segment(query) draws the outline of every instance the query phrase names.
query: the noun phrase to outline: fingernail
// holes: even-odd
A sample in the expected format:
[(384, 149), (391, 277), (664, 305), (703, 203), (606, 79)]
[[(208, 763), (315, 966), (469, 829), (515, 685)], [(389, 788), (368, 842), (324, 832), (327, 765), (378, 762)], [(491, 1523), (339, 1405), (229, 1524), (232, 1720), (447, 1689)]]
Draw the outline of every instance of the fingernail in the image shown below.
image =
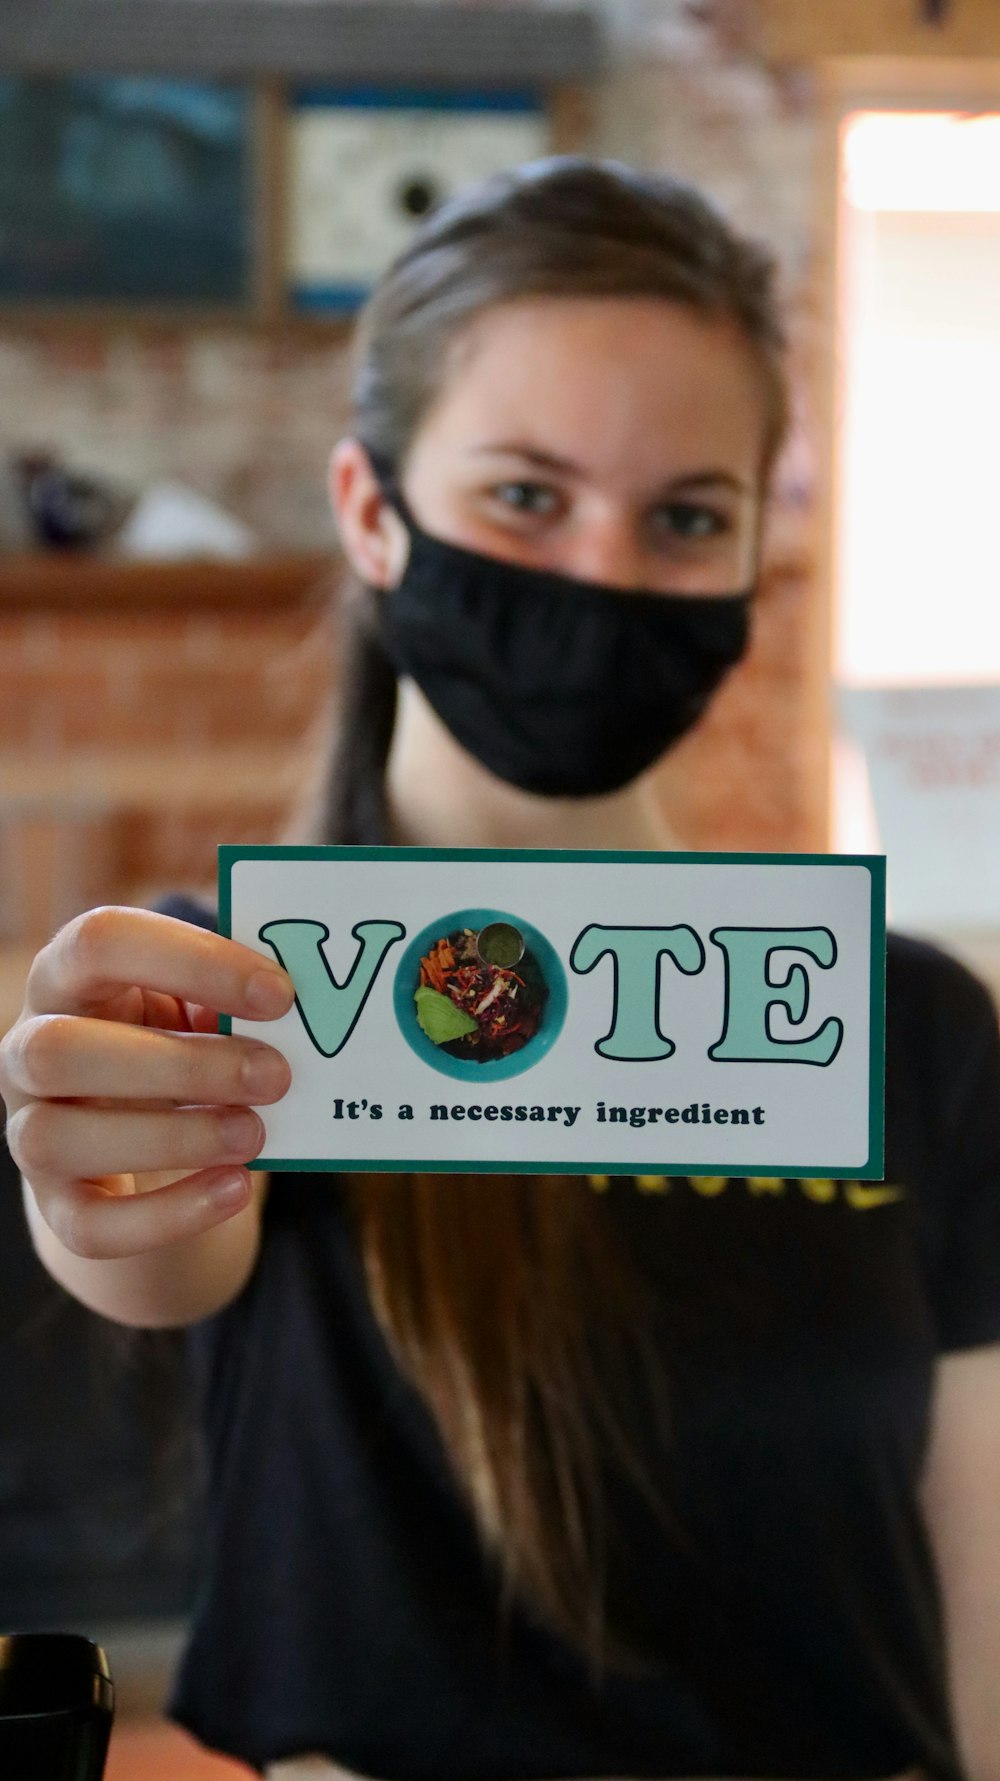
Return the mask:
[(225, 1151), (243, 1159), (249, 1154), (255, 1154), (260, 1147), (263, 1135), (263, 1126), (258, 1116), (249, 1110), (228, 1111), (219, 1117), (220, 1147)]
[(287, 1011), (289, 1006), (288, 981), (273, 970), (262, 970), (253, 974), (246, 984), (245, 991), (246, 1002), (249, 1007), (262, 1015), (275, 1017)]
[(280, 1098), (287, 1090), (290, 1080), (290, 1072), (287, 1064), (281, 1055), (267, 1047), (261, 1047), (246, 1056), (243, 1061), (241, 1071), (241, 1081), (246, 1092), (254, 1101), (270, 1101)]
[(214, 1205), (238, 1206), (250, 1199), (250, 1181), (245, 1171), (239, 1171), (224, 1175), (212, 1182), (207, 1191)]

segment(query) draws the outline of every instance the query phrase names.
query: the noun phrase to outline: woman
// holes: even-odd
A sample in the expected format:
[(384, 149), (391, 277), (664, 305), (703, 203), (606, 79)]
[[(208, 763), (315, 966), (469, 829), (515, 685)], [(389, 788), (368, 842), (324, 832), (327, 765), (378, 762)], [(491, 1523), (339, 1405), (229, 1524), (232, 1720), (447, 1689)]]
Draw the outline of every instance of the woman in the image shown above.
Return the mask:
[[(996, 1022), (981, 986), (930, 948), (894, 941), (890, 962), (887, 1185), (390, 1176), (249, 1178), (262, 1130), (250, 1107), (282, 1097), (288, 1068), (273, 1048), (216, 1034), (216, 1012), (268, 1020), (288, 1010), (292, 986), (273, 963), (215, 935), (204, 912), (176, 903), (174, 913), (100, 910), (65, 927), (35, 960), (23, 1015), (3, 1048), (3, 1086), (35, 1244), (51, 1272), (88, 1305), (126, 1324), (188, 1324), (204, 1397), (213, 1520), (208, 1574), (171, 1710), (203, 1740), (273, 1774), (504, 1781), (564, 1776), (858, 1777), (1000, 1773), (992, 1689), (1000, 1666), (1000, 1218)], [(359, 587), (326, 839), (428, 845), (670, 847), (647, 770), (698, 717), (745, 638), (766, 486), (785, 418), (770, 263), (691, 189), (612, 164), (561, 157), (485, 183), (435, 212), (379, 283), (359, 328), (353, 426), (332, 457), (331, 497)]]

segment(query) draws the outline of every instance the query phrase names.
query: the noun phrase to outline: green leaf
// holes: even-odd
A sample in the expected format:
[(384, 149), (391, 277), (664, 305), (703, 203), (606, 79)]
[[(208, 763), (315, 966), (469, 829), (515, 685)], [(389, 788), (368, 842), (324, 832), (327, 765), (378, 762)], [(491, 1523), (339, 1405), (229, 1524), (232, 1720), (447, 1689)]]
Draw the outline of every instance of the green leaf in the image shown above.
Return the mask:
[(441, 1044), (454, 1040), (477, 1030), (477, 1021), (454, 1003), (450, 997), (427, 986), (420, 986), (415, 993), (418, 1024), (431, 1041), (436, 1044)]

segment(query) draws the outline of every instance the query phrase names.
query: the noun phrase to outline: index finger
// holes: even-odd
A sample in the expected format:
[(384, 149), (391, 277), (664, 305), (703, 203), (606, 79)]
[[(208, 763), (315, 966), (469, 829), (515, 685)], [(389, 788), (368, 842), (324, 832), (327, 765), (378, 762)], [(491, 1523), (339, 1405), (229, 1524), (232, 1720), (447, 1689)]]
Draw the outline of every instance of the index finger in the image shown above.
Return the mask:
[(26, 987), (26, 1008), (33, 1013), (88, 1013), (136, 985), (241, 1018), (271, 1020), (287, 1012), (294, 1002), (294, 987), (287, 973), (271, 960), (247, 946), (177, 918), (146, 910), (109, 906), (89, 911), (64, 926), (35, 958)]

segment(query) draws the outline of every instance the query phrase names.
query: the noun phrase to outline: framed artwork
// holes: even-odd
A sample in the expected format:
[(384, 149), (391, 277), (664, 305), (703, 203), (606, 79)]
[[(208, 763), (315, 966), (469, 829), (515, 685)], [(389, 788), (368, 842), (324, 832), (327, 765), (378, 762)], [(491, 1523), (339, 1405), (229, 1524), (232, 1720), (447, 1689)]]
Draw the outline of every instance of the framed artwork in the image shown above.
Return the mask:
[(320, 314), (348, 313), (361, 303), (376, 276), (405, 245), (420, 219), (464, 184), (549, 152), (551, 143), (544, 97), (538, 92), (303, 86), (293, 90), (289, 98), (285, 285), (287, 303), (293, 312)]
[(91, 73), (0, 75), (0, 309), (56, 319), (108, 311), (134, 317), (215, 312), (252, 321), (347, 320), (422, 219), (465, 184), (564, 147), (550, 92), (538, 87), (323, 85)]
[(247, 307), (254, 291), (253, 89), (217, 81), (96, 75), (0, 77), (0, 303), (25, 305), (202, 306)]

